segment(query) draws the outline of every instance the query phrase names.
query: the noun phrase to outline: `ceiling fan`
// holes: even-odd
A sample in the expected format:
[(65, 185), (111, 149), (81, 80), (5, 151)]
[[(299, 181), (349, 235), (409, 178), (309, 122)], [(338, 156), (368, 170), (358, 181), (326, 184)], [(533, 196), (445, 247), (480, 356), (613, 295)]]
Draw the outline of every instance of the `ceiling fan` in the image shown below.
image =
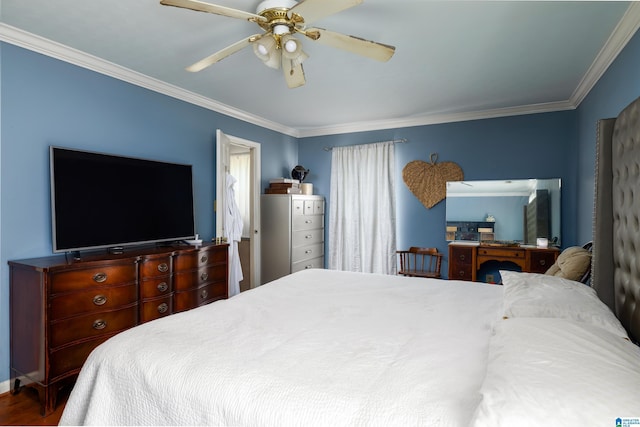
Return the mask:
[(197, 0), (160, 0), (161, 5), (178, 7), (245, 20), (258, 24), (264, 31), (241, 40), (201, 60), (186, 68), (190, 72), (198, 72), (252, 44), (255, 53), (267, 66), (277, 69), (282, 68), (288, 88), (294, 88), (306, 84), (302, 62), (309, 57), (302, 49), (302, 43), (293, 35), (299, 33), (314, 41), (380, 61), (387, 61), (394, 55), (395, 47), (319, 28), (306, 28), (309, 24), (327, 16), (334, 14), (362, 3), (365, 0), (302, 0), (298, 2), (294, 0), (264, 0), (258, 5), (256, 14), (227, 7), (212, 4)]

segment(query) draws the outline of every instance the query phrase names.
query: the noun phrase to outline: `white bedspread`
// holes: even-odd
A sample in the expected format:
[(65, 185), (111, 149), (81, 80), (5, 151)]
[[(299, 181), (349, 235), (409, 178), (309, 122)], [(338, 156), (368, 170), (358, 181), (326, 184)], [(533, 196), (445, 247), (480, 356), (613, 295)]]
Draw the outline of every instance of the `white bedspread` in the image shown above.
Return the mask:
[(502, 287), (476, 283), (307, 269), (232, 298), (141, 325), (120, 334), (96, 349), (86, 362), (63, 413), (61, 424), (137, 425), (352, 426), (467, 426), (480, 400), (479, 389), (486, 372), (488, 344), (492, 326), (502, 314)]

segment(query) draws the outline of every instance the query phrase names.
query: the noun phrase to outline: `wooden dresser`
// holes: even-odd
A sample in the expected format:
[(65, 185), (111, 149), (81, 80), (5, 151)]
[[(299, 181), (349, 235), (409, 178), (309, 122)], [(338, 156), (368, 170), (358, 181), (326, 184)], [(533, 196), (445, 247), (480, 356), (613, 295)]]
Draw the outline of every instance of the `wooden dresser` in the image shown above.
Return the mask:
[(561, 250), (555, 248), (540, 248), (532, 246), (519, 246), (515, 247), (505, 246), (488, 246), (477, 244), (450, 243), (449, 248), (449, 260), (448, 279), (453, 280), (477, 281), (477, 273), (483, 263), (490, 261), (511, 262), (520, 267), (523, 272), (544, 273), (553, 265)]
[(116, 334), (139, 324), (228, 297), (228, 245), (205, 244), (201, 246), (183, 246), (151, 247), (130, 249), (121, 254), (91, 253), (78, 260), (63, 255), (14, 261), (10, 261), (11, 353), (11, 377), (14, 393), (19, 391), (21, 382), (38, 389), (43, 417), (49, 414), (55, 409), (58, 390), (77, 375), (90, 352), (100, 344)]

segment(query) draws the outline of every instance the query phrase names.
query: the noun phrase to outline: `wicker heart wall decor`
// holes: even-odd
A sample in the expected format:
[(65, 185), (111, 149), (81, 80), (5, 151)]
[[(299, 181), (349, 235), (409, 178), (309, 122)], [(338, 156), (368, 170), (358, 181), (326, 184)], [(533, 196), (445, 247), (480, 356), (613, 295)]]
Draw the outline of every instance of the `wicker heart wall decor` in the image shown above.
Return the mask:
[(446, 198), (446, 181), (459, 181), (464, 179), (464, 175), (460, 166), (453, 162), (446, 162), (436, 163), (437, 159), (437, 154), (433, 152), (430, 156), (430, 163), (419, 160), (412, 161), (405, 165), (402, 172), (404, 182), (410, 190), (420, 201), (425, 207), (429, 209), (441, 201)]

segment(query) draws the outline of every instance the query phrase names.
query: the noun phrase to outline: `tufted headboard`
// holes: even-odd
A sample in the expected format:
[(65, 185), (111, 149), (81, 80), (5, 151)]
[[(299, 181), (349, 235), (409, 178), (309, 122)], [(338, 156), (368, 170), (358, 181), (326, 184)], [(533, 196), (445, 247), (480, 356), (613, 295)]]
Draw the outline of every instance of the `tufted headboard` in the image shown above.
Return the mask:
[(626, 107), (616, 119), (603, 119), (598, 122), (596, 157), (593, 244), (592, 284), (599, 296), (613, 311), (635, 341), (640, 341), (640, 97)]

